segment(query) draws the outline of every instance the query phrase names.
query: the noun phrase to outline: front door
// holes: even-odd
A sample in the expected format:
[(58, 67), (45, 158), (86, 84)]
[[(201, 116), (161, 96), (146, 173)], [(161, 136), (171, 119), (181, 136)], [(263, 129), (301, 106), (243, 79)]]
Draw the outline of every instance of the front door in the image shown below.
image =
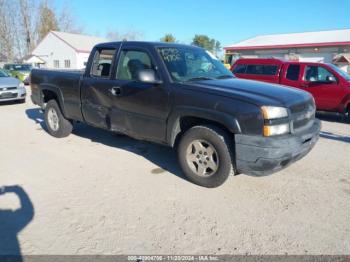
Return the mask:
[(138, 81), (138, 74), (139, 70), (148, 69), (154, 70), (160, 76), (155, 57), (148, 50), (128, 47), (122, 47), (118, 60), (116, 71), (114, 74), (113, 86), (115, 89), (115, 93), (112, 106), (111, 117), (111, 129), (122, 132), (134, 137), (155, 141), (165, 141), (166, 129), (166, 121), (170, 111), (169, 100), (169, 91), (166, 84), (157, 84), (145, 83)]
[(315, 100), (317, 109), (320, 110), (333, 110), (338, 107), (341, 101), (342, 97), (342, 87), (338, 83), (337, 79), (331, 71), (327, 69), (323, 66), (317, 65), (306, 65), (304, 71), (304, 76), (303, 81), (301, 81), (302, 88), (306, 91), (310, 92), (313, 96)]

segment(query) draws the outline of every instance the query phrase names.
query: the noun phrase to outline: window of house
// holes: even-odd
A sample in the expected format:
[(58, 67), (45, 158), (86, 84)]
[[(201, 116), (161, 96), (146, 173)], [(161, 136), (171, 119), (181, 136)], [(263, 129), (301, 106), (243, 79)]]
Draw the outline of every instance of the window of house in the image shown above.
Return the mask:
[(246, 72), (247, 65), (243, 64), (239, 64), (234, 68), (233, 73), (236, 74), (234, 73), (243, 74)]
[(59, 60), (55, 60), (53, 61), (54, 63), (54, 68), (59, 68)]
[(65, 69), (66, 68), (70, 68), (71, 66), (70, 60), (64, 60)]
[(305, 79), (306, 81), (315, 82), (328, 82), (331, 77), (335, 78), (333, 74), (325, 68), (321, 66), (307, 66), (305, 70)]
[(295, 65), (291, 64), (291, 66), (290, 64), (287, 70), (286, 77), (286, 78), (293, 81), (297, 81), (299, 77), (300, 69), (300, 65)]
[(129, 50), (123, 50), (120, 57), (118, 64), (116, 78), (122, 80), (136, 80), (138, 79), (137, 75), (138, 75), (139, 70), (148, 69), (154, 69), (155, 71), (155, 68), (150, 57), (147, 52), (143, 51)]
[(109, 78), (111, 74), (111, 68), (113, 63), (113, 59), (116, 51), (115, 49), (101, 49), (95, 51), (93, 62), (91, 69), (91, 75), (95, 77)]

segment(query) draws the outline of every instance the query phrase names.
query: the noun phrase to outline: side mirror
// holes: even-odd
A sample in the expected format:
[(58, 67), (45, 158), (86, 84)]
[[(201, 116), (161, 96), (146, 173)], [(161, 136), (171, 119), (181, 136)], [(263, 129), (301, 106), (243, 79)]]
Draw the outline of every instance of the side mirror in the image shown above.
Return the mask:
[(157, 84), (161, 84), (162, 82), (162, 80), (161, 80), (157, 77), (156, 72), (152, 69), (142, 69), (138, 71), (137, 76), (138, 81), (145, 83)]
[(326, 79), (327, 82), (333, 82), (331, 83), (336, 82), (337, 82), (336, 78), (333, 76), (327, 76)]

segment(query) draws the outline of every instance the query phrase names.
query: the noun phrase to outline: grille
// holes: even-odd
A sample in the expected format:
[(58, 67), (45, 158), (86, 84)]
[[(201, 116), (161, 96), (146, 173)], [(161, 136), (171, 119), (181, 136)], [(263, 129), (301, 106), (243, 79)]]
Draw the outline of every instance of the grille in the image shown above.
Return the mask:
[(0, 87), (0, 91), (14, 90), (18, 89), (16, 88), (18, 87)]
[(292, 115), (292, 120), (294, 133), (302, 132), (303, 130), (307, 129), (313, 125), (315, 117), (315, 106), (313, 101), (311, 100), (310, 100), (300, 104), (294, 105), (290, 108)]
[(16, 93), (3, 93), (5, 94), (0, 94), (0, 99), (1, 99), (16, 98), (18, 94)]

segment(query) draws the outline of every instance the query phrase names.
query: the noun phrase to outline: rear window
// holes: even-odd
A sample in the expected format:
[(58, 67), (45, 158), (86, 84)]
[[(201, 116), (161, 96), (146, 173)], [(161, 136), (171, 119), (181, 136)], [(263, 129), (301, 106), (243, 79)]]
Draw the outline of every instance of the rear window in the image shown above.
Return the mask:
[(288, 80), (297, 81), (299, 77), (300, 69), (300, 65), (289, 65), (289, 68), (288, 66), (286, 77)]
[(278, 66), (276, 65), (248, 65), (245, 73), (247, 74), (262, 75), (276, 75), (278, 68)]

